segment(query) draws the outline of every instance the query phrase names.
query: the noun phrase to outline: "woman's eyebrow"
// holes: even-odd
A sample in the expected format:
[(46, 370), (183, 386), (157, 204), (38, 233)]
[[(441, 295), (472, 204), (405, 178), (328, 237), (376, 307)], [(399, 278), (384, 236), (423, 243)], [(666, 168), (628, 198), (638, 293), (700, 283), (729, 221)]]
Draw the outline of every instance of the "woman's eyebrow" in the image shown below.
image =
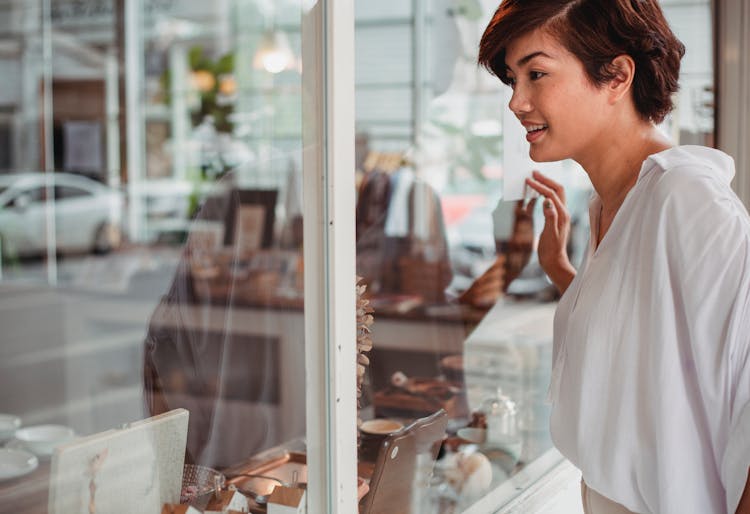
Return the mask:
[[(524, 65), (536, 57), (542, 57), (551, 58), (551, 56), (546, 53), (542, 51), (535, 51), (523, 57), (516, 62), (516, 67), (520, 67)], [(507, 69), (512, 69), (512, 67), (506, 64)]]

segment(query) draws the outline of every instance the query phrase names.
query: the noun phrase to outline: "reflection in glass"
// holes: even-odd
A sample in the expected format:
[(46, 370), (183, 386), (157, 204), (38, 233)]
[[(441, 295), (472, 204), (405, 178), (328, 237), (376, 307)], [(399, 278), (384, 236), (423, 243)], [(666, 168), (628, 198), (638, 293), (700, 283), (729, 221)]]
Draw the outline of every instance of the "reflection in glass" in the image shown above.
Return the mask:
[[(37, 3), (0, 1), (0, 68), (9, 79), (0, 95), (0, 278), (3, 343), (0, 352), (0, 384), (6, 393), (0, 403), (0, 426), (0, 470), (14, 459), (35, 455), (36, 464), (0, 477), (0, 503), (16, 512), (160, 512), (164, 503), (191, 502), (199, 508), (252, 507), (275, 501), (274, 488), (305, 497), (305, 348), (302, 265), (302, 145), (301, 4), (229, 0), (212, 2), (159, 0), (92, 2), (46, 1)], [(258, 69), (253, 58), (270, 49), (282, 52)]]

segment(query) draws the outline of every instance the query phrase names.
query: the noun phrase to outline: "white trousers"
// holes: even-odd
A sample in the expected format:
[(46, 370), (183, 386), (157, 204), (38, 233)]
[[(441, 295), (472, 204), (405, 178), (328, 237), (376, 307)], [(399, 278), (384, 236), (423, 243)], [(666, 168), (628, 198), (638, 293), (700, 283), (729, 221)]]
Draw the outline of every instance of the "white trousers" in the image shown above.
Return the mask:
[(610, 500), (587, 486), (584, 480), (581, 478), (581, 491), (584, 514), (634, 514), (623, 506)]

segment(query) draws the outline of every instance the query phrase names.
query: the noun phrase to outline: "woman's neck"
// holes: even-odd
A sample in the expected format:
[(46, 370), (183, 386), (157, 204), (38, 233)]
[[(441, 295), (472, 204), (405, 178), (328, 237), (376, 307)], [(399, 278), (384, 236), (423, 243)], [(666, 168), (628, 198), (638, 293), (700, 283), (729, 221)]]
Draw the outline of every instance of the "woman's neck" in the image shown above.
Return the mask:
[[(604, 216), (614, 216), (630, 190), (636, 183), (642, 164), (648, 156), (667, 149), (673, 146), (671, 142), (659, 132), (657, 128), (649, 122), (638, 121), (607, 132), (611, 134), (619, 134), (621, 137), (605, 138), (596, 145), (598, 149), (589, 153), (588, 157), (578, 160), (587, 173), (602, 203), (602, 212)], [(628, 134), (624, 138), (621, 134)]]

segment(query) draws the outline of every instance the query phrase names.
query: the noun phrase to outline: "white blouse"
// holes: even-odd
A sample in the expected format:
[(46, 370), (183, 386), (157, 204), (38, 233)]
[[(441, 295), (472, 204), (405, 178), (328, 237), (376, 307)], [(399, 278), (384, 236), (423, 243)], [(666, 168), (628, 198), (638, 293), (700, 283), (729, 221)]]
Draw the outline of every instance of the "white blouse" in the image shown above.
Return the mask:
[[(590, 243), (584, 263), (558, 305), (554, 327), (551, 433), (556, 447), (581, 471), (588, 486), (637, 513), (734, 513), (745, 485), (750, 464), (750, 217), (728, 184), (735, 173), (732, 159), (720, 151), (698, 146), (680, 146), (652, 155), (643, 163), (636, 185), (631, 189), (598, 248)], [(590, 208), (592, 235), (598, 231), (600, 200), (594, 196)]]

